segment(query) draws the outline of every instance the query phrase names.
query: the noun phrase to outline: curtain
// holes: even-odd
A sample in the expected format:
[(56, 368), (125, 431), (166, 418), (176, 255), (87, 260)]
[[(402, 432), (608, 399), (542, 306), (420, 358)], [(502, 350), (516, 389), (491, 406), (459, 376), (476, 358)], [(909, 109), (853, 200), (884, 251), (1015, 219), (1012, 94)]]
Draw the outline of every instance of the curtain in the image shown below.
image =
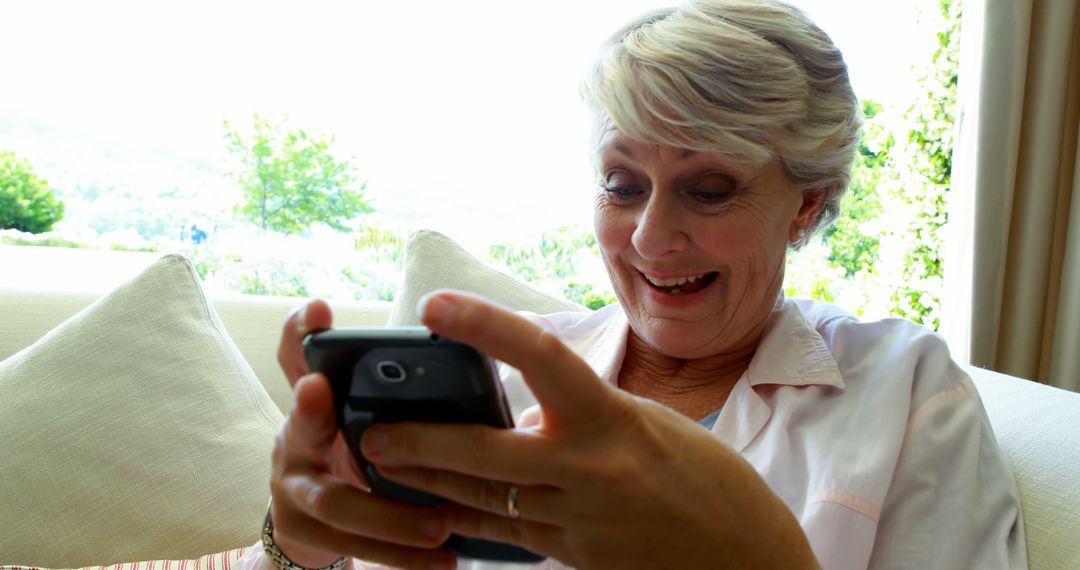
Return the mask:
[(959, 360), (1080, 392), (1080, 138), (1080, 11), (1075, 0), (966, 0), (963, 9), (956, 151), (954, 157), (946, 265), (946, 293), (942, 330)]

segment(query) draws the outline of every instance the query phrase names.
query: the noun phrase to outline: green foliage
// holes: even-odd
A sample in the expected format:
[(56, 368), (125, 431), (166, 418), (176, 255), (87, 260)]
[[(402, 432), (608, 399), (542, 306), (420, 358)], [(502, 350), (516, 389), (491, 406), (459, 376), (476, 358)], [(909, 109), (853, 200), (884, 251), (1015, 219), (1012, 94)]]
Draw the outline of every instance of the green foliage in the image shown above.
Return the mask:
[[(940, 27), (936, 32), (936, 50), (918, 83), (919, 98), (902, 113), (893, 113), (872, 101), (862, 102), (866, 120), (848, 194), (843, 199), (841, 216), (823, 236), (828, 269), (807, 261), (805, 252), (799, 252), (790, 259), (785, 289), (789, 295), (803, 295), (826, 300), (835, 300), (860, 314), (900, 316), (937, 329), (940, 325), (943, 272), (942, 245), (951, 173), (960, 16), (960, 2), (938, 0)], [(829, 285), (831, 269), (842, 273)]]
[(28, 161), (20, 158), (11, 151), (0, 151), (0, 229), (14, 229), (25, 232), (34, 233), (48, 232), (64, 216), (64, 204), (58, 199), (46, 180), (35, 174), (32, 167)]
[(595, 310), (615, 302), (616, 298), (613, 293), (606, 291), (597, 291), (592, 284), (584, 283), (570, 282), (563, 288), (563, 296), (569, 300), (573, 301), (590, 309)]
[(563, 226), (554, 231), (541, 234), (536, 243), (529, 246), (500, 242), (490, 246), (486, 257), (489, 262), (505, 266), (511, 273), (528, 282), (537, 282), (552, 278), (567, 278), (577, 273), (576, 258), (579, 253), (599, 254), (596, 238), (591, 231)]
[(364, 223), (360, 228), (354, 241), (354, 246), (357, 251), (365, 252), (373, 260), (388, 263), (399, 269), (403, 267), (406, 236), (400, 232), (388, 229), (369, 223)]
[(230, 153), (239, 161), (240, 168), (232, 174), (243, 191), (245, 201), (237, 207), (237, 213), (259, 225), (264, 230), (268, 229), (287, 234), (304, 232), (313, 224), (321, 223), (338, 231), (350, 231), (349, 223), (362, 214), (374, 211), (364, 198), (365, 183), (356, 183), (355, 166), (349, 161), (336, 159), (331, 153), (332, 138), (311, 136), (301, 129), (286, 129), (283, 121), (273, 122), (267, 117), (254, 114), (252, 132), (245, 135), (225, 121), (225, 138)]
[(838, 283), (852, 280), (844, 276), (849, 269), (839, 265), (829, 256), (831, 244), (815, 242), (789, 257), (784, 282), (784, 294), (789, 297), (805, 297), (830, 302), (838, 302), (836, 291)]
[(356, 286), (354, 300), (371, 300), (394, 301), (399, 284), (396, 280), (386, 278), (388, 271), (380, 271), (376, 268), (366, 268), (360, 271), (350, 267), (346, 267), (341, 270), (342, 276)]
[(355, 266), (342, 268), (341, 274), (356, 287), (354, 295), (357, 300), (372, 299), (393, 301), (403, 278), (406, 235), (402, 232), (382, 227), (373, 223), (364, 223), (358, 230), (353, 242), (354, 249), (361, 254), (359, 262)]
[(879, 238), (871, 232), (862, 232), (862, 225), (880, 215), (882, 210), (879, 188), (892, 165), (891, 154), (895, 140), (883, 125), (873, 120), (882, 109), (882, 105), (867, 99), (861, 104), (867, 120), (857, 156), (854, 163), (849, 190), (842, 199), (840, 216), (824, 234), (824, 239), (828, 242), (830, 249), (828, 258), (832, 266), (844, 269), (846, 277), (850, 279), (857, 273), (872, 268), (878, 259)]
[(212, 264), (205, 260), (200, 260), (202, 261), (192, 263), (194, 268), (198, 274), (201, 280), (205, 281), (215, 272), (215, 268)]
[(564, 226), (552, 232), (545, 232), (530, 244), (525, 245), (502, 242), (490, 246), (486, 256), (488, 262), (504, 268), (509, 273), (519, 278), (592, 309), (597, 309), (615, 301), (615, 297), (608, 287), (601, 271), (594, 271), (590, 279), (589, 264), (597, 265), (600, 257), (599, 248), (594, 234), (590, 229)]
[(206, 281), (220, 270), (222, 263), (221, 259), (217, 256), (207, 251), (203, 248), (199, 248), (188, 254), (188, 256), (194, 268), (202, 281)]
[(904, 284), (897, 288), (893, 298), (895, 313), (936, 329), (940, 326), (941, 298), (944, 264), (942, 257), (943, 229), (947, 221), (947, 200), (951, 184), (956, 98), (958, 79), (961, 0), (938, 0), (938, 9), (944, 24), (937, 34), (937, 45), (926, 73), (919, 79), (922, 95), (906, 114), (911, 124), (907, 140), (912, 150), (910, 168), (919, 175), (910, 184), (906, 183), (903, 198), (917, 214), (907, 233), (912, 246), (906, 254), (903, 274)]
[(257, 268), (250, 268), (239, 275), (239, 284), (238, 291), (243, 294), (283, 296), (292, 297), (309, 297), (310, 293), (306, 285), (303, 275), (292, 271), (282, 265), (268, 271)]
[(54, 236), (50, 236), (42, 238), (30, 238), (18, 236), (1, 236), (0, 242), (6, 245), (23, 246), (33, 246), (60, 247), (84, 249), (93, 249), (91, 245), (64, 238)]
[(150, 252), (160, 252), (161, 248), (155, 245), (143, 246), (131, 246), (118, 243), (114, 243), (109, 245), (109, 248), (114, 251)]

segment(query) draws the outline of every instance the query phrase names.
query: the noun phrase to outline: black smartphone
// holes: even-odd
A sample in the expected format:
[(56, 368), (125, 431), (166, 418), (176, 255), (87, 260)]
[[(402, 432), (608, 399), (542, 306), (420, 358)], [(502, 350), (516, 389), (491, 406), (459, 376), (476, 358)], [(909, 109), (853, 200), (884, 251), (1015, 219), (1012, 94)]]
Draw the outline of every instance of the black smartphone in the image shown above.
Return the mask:
[[(345, 327), (310, 334), (304, 341), (304, 353), (310, 369), (325, 374), (332, 387), (338, 425), (355, 460), (371, 486), (372, 492), (391, 499), (431, 506), (443, 501), (439, 497), (385, 480), (360, 452), (360, 439), (371, 424), (409, 421), (482, 424), (500, 428), (513, 428), (513, 420), (492, 360), (470, 346), (440, 338), (424, 327)], [(545, 558), (513, 545), (480, 539), (452, 535), (443, 546), (458, 556), (471, 559), (513, 562), (539, 562)]]

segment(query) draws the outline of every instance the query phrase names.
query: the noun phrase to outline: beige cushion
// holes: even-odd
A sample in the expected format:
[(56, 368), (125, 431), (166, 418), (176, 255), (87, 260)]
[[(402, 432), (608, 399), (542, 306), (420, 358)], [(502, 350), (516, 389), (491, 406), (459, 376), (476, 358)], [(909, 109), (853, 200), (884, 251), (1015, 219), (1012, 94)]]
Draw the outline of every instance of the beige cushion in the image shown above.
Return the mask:
[(1038, 569), (1080, 568), (1080, 394), (982, 369), (968, 368), (983, 401), (996, 436), (1011, 462), (1021, 499), (1030, 568)]
[[(286, 413), (291, 403), (291, 390), (278, 364), (276, 356), (281, 329), (287, 315), (306, 301), (302, 298), (228, 294), (220, 294), (212, 297), (212, 303), (233, 340), (282, 413)], [(70, 291), (0, 287), (0, 331), (0, 361), (27, 347), (53, 328), (102, 296), (104, 292), (78, 290)], [(366, 326), (386, 326), (392, 303), (385, 301), (362, 301), (330, 300), (335, 322), (339, 325)], [(76, 283), (83, 277), (78, 272), (66, 275), (68, 282)]]
[(0, 483), (0, 563), (61, 567), (77, 567), (137, 560), (189, 559), (251, 543), (258, 534), (268, 495), (269, 451), (282, 416), (234, 345), (207, 299), (189, 262), (181, 256), (165, 256), (136, 277), (67, 320), (31, 346), (0, 363), (0, 440), (3, 446)]
[(435, 289), (449, 288), (478, 293), (513, 310), (526, 310), (541, 314), (565, 311), (586, 311), (584, 307), (544, 292), (490, 267), (464, 250), (449, 238), (440, 233), (428, 230), (421, 230), (411, 235), (406, 242), (405, 261), (405, 273), (402, 288), (398, 291), (390, 317), (390, 325), (415, 325), (419, 323), (416, 312), (417, 303), (423, 295)]
[[(266, 390), (281, 412), (287, 413), (292, 403), (292, 391), (277, 361), (277, 351), (284, 322), (289, 313), (304, 304), (308, 300), (301, 298), (243, 295), (220, 295), (213, 298), (213, 303), (228, 331)], [(385, 301), (356, 301), (332, 300), (328, 302), (332, 309), (335, 326), (386, 326), (389, 317), (390, 303)]]

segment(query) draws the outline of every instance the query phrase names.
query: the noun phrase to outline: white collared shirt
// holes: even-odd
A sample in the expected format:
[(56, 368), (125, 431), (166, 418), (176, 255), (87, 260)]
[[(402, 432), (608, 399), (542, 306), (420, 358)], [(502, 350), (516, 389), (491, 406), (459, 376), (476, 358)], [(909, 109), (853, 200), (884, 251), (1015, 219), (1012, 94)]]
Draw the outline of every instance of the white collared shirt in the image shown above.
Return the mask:
[[(931, 331), (899, 318), (863, 323), (834, 306), (814, 301), (784, 300), (778, 304), (748, 368), (732, 390), (710, 431), (742, 455), (797, 517), (821, 566), (826, 569), (968, 569), (1027, 568), (1026, 551), (1018, 491), (971, 380), (951, 359), (944, 341)], [(613, 305), (595, 312), (532, 316), (587, 361), (600, 378), (616, 386), (630, 327), (620, 307)], [(502, 371), (509, 401), (516, 416), (536, 402), (516, 370), (504, 366)], [(258, 544), (234, 568), (270, 567)], [(520, 569), (524, 566), (463, 560), (458, 568), (475, 570)], [(548, 560), (531, 568), (566, 568), (556, 561)], [(353, 568), (384, 568), (354, 561)]]
[[(979, 398), (969, 377), (951, 360), (944, 340), (929, 330), (899, 318), (863, 323), (832, 305), (815, 301), (785, 300), (777, 305), (750, 365), (728, 397), (711, 431), (745, 458), (796, 515), (821, 565), (827, 569), (886, 568), (1027, 568), (1026, 553), (1018, 493), (1010, 469), (993, 434)], [(585, 359), (601, 378), (616, 386), (630, 325), (620, 307), (613, 305), (592, 313), (563, 313), (534, 318)], [(504, 380), (511, 405), (516, 415), (535, 402), (517, 371), (504, 366)], [(475, 563), (471, 568), (496, 568), (500, 565)], [(563, 568), (556, 562), (546, 562), (538, 567)]]

